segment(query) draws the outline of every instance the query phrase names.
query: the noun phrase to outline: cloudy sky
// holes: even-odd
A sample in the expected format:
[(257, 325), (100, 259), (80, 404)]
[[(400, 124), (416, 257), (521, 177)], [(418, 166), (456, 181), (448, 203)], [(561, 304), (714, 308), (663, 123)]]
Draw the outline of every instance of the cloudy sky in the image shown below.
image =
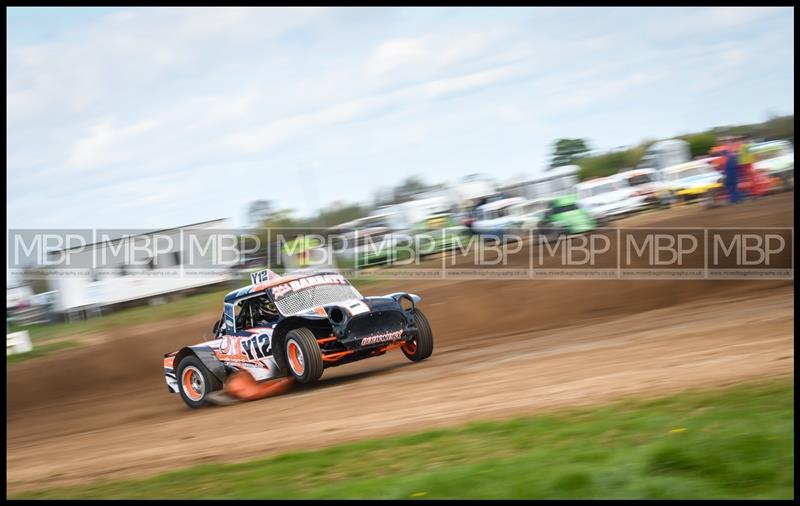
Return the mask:
[(409, 175), (420, 175), (430, 183), (452, 181), (468, 173), (483, 172), (503, 181), (521, 174), (533, 176), (545, 166), (554, 138), (586, 137), (594, 148), (607, 149), (724, 124), (762, 121), (770, 114), (794, 113), (794, 8), (530, 8), (416, 9), (138, 8), (109, 9), (9, 8), (7, 12), (7, 198), (9, 227), (127, 227), (162, 228), (222, 217), (243, 226), (247, 202), (264, 198), (305, 215), (335, 200), (369, 201), (378, 187), (396, 184)]

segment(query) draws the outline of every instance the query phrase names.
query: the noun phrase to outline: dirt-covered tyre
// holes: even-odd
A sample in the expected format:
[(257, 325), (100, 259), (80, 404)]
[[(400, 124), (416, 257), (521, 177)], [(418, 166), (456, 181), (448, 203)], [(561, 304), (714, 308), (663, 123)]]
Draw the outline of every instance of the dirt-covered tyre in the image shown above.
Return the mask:
[(556, 225), (551, 225), (542, 229), (539, 236), (540, 242), (546, 242), (549, 244), (554, 243), (564, 234), (564, 230)]
[(709, 191), (703, 196), (701, 200), (703, 207), (707, 209), (711, 209), (717, 207), (716, 197), (713, 193), (713, 191)]
[(288, 332), (285, 341), (286, 363), (290, 373), (298, 382), (306, 384), (314, 382), (322, 375), (323, 369), (323, 363), (321, 351), (317, 342), (315, 335), (309, 330), (305, 328), (298, 328)]
[(420, 361), (430, 357), (433, 351), (433, 334), (429, 322), (423, 313), (419, 309), (415, 309), (414, 317), (414, 321), (417, 328), (417, 333), (413, 340), (404, 343), (401, 349), (405, 356), (410, 360), (414, 362)]
[(222, 389), (222, 384), (205, 366), (200, 359), (193, 355), (189, 355), (182, 359), (178, 365), (177, 370), (177, 381), (180, 394), (185, 403), (191, 408), (196, 409), (206, 406), (208, 403), (207, 397), (211, 392)]

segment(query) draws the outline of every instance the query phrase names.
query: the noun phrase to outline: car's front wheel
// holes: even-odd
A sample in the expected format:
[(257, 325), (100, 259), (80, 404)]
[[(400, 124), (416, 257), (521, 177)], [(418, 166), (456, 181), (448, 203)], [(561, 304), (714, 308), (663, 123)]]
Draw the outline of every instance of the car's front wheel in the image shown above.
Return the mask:
[(548, 225), (540, 231), (540, 242), (555, 243), (562, 235), (566, 235), (564, 230), (560, 226), (554, 225)]
[(323, 369), (323, 363), (321, 351), (317, 342), (315, 335), (309, 329), (303, 328), (299, 328), (287, 332), (285, 343), (286, 363), (288, 368), (294, 378), (300, 383), (311, 383), (317, 380), (322, 375)]
[(177, 369), (177, 381), (180, 394), (185, 403), (191, 408), (195, 409), (203, 407), (208, 404), (208, 395), (212, 392), (222, 388), (221, 382), (207, 369), (200, 359), (193, 355), (189, 355), (181, 360)]
[(408, 359), (414, 362), (420, 361), (429, 357), (433, 351), (433, 337), (430, 325), (426, 317), (419, 309), (414, 309), (414, 322), (417, 328), (417, 332), (414, 339), (403, 344), (401, 350)]

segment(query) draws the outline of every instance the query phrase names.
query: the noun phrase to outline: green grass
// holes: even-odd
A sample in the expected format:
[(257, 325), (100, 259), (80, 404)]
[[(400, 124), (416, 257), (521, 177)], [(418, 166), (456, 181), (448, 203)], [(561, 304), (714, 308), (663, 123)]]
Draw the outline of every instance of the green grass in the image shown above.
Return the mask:
[(733, 387), (722, 390), (686, 393), (652, 401), (627, 401), (610, 406), (572, 410), (500, 422), (475, 422), (459, 428), (368, 441), (237, 464), (206, 464), (141, 480), (104, 482), (91, 485), (21, 493), (18, 498), (539, 498), (793, 498), (793, 385), (788, 381)]
[(13, 364), (40, 357), (68, 348), (74, 347), (80, 345), (76, 341), (68, 340), (63, 340), (45, 343), (35, 344), (33, 350), (29, 352), (7, 355), (7, 365)]

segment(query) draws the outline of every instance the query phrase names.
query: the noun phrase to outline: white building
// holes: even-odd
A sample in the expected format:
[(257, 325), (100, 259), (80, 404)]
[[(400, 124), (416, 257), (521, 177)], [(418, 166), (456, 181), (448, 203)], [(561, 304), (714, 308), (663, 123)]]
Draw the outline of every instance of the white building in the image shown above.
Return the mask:
[(225, 219), (218, 219), (175, 228), (116, 238), (107, 238), (99, 231), (101, 241), (83, 246), (48, 253), (50, 257), (59, 259), (57, 265), (48, 266), (48, 282), (50, 289), (57, 292), (53, 309), (69, 316), (82, 316), (96, 312), (98, 308), (144, 299), (150, 299), (205, 286), (227, 282), (233, 279), (232, 267), (238, 264), (239, 256), (235, 234), (225, 231)]
[(520, 197), (531, 200), (549, 199), (574, 193), (576, 184), (578, 183), (578, 174), (580, 167), (576, 165), (571, 165), (556, 168), (549, 170), (534, 178), (524, 181), (517, 182), (504, 185), (497, 189), (510, 197)]
[(636, 168), (649, 168), (657, 171), (661, 171), (665, 168), (689, 162), (691, 158), (689, 143), (679, 139), (671, 139), (655, 142), (649, 147)]

